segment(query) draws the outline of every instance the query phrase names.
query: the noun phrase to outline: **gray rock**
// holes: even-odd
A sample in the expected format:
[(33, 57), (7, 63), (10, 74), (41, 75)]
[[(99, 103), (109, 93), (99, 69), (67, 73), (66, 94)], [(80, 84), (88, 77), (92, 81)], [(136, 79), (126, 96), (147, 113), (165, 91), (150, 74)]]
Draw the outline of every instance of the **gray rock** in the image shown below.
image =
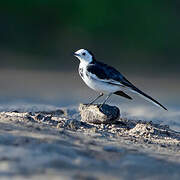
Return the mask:
[(94, 105), (94, 104), (89, 106), (84, 104), (80, 104), (79, 109), (81, 117), (81, 121), (84, 121), (89, 123), (100, 124), (106, 124), (114, 122), (119, 119), (120, 115), (120, 109), (115, 106), (111, 106), (106, 104), (99, 108), (99, 105)]

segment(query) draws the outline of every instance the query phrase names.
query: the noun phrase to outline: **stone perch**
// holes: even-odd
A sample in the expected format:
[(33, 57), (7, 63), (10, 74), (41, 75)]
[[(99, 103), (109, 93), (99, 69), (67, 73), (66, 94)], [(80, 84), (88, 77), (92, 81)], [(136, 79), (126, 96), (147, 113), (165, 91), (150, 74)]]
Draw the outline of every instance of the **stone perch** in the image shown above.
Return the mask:
[(97, 124), (106, 124), (114, 122), (119, 119), (120, 115), (120, 109), (115, 106), (111, 106), (106, 104), (99, 108), (100, 105), (95, 104), (91, 105), (81, 104), (79, 106), (80, 116), (81, 114), (81, 120), (85, 122)]

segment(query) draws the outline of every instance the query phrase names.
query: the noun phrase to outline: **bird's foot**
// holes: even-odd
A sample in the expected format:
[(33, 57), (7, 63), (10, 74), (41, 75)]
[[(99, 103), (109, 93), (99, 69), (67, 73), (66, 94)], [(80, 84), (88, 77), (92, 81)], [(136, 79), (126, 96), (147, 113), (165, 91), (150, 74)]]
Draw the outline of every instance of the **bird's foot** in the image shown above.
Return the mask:
[(99, 104), (98, 107), (98, 108), (102, 110), (103, 105), (104, 107), (104, 102), (103, 104)]
[(85, 105), (87, 106), (88, 107), (94, 103), (89, 103)]
[[(97, 105), (98, 108), (100, 109), (105, 105), (103, 104), (94, 104)], [(88, 107), (90, 106), (93, 105), (93, 103), (89, 103), (85, 105)]]

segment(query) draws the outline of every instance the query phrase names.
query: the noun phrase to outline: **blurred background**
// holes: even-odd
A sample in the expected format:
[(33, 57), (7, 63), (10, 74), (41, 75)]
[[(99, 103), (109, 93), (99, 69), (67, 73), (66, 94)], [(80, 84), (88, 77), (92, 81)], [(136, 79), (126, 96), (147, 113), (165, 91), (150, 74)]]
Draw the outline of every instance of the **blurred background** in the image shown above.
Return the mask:
[[(95, 54), (97, 59), (114, 66), (127, 76), (128, 79), (134, 83), (140, 88), (161, 101), (164, 104), (170, 108), (172, 107), (179, 108), (180, 74), (180, 48), (179, 44), (180, 40), (180, 1), (176, 0), (161, 0), (157, 1), (153, 0), (141, 0), (137, 1), (123, 0), (119, 1), (99, 0), (63, 0), (59, 1), (53, 0), (33, 0), (29, 1), (17, 0), (12, 1), (8, 0), (0, 2), (0, 20), (1, 24), (0, 31), (0, 81), (1, 85), (0, 96), (1, 103), (9, 104), (22, 103), (38, 103), (62, 106), (76, 105), (81, 102), (89, 101), (96, 93), (86, 87), (79, 77), (77, 70), (79, 62), (76, 58), (72, 56), (72, 52), (82, 48), (90, 49)], [(112, 101), (116, 103), (124, 102), (129, 105), (130, 103), (125, 100), (116, 97)], [(147, 103), (146, 106), (153, 106)]]
[(105, 0), (101, 1), (89, 0), (64, 0), (58, 1), (54, 0), (50, 1), (46, 0), (33, 0), (29, 1), (17, 0), (12, 1), (8, 0), (0, 3), (0, 16), (1, 20), (0, 39), (1, 68), (50, 70), (54, 71), (69, 70), (73, 70), (76, 66), (71, 55), (72, 52), (82, 47), (90, 49), (96, 54), (98, 59), (103, 59), (105, 62), (113, 64), (127, 71), (140, 71), (156, 73), (160, 71), (171, 73), (179, 72), (179, 67), (180, 63), (179, 59), (180, 55), (179, 51), (180, 33), (180, 2), (176, 0), (168, 1), (169, 0), (158, 1), (152, 0), (142, 1), (144, 0), (134, 1), (129, 0), (113, 1)]

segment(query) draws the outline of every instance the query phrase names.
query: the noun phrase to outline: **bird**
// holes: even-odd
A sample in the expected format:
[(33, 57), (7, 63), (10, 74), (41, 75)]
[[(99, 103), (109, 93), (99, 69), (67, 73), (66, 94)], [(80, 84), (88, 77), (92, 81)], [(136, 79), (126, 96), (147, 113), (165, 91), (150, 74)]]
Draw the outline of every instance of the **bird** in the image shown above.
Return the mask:
[(91, 101), (88, 105), (92, 105), (98, 99), (104, 95), (108, 95), (100, 106), (101, 107), (105, 104), (110, 97), (113, 94), (121, 96), (130, 100), (133, 98), (126, 93), (130, 91), (137, 94), (141, 96), (145, 99), (162, 108), (167, 111), (167, 108), (165, 107), (156, 100), (147, 94), (142, 91), (134, 85), (123, 75), (117, 70), (113, 67), (99, 61), (97, 61), (93, 53), (90, 51), (86, 49), (80, 49), (75, 52), (72, 54), (80, 60), (79, 69), (79, 74), (80, 76), (86, 84), (87, 86), (99, 93), (97, 97)]

